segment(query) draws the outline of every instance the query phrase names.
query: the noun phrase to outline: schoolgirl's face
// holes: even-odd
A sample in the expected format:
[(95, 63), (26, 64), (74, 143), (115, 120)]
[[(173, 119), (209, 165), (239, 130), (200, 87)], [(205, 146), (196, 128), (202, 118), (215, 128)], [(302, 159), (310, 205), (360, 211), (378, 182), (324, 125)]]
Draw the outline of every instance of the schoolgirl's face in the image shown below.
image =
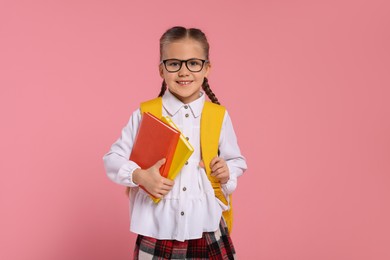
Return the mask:
[[(162, 51), (162, 60), (167, 62), (159, 64), (159, 69), (161, 77), (164, 79), (170, 92), (174, 95), (181, 101), (186, 104), (191, 102), (199, 98), (200, 91), (204, 78), (208, 76), (210, 69), (210, 64), (207, 62), (198, 61), (201, 60), (206, 60), (206, 55), (202, 47), (201, 43), (190, 38), (185, 38), (185, 39), (166, 44)], [(202, 68), (199, 72), (193, 72), (199, 70), (196, 68)], [(181, 61), (191, 60), (186, 63)], [(177, 61), (172, 61), (172, 59), (179, 60)], [(200, 67), (202, 63), (203, 67)]]

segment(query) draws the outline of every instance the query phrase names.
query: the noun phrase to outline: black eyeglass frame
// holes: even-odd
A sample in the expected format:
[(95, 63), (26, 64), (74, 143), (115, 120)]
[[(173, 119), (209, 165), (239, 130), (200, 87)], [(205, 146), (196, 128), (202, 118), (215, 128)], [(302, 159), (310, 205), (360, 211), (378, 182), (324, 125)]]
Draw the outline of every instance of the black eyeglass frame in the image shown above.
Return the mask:
[[(194, 58), (190, 58), (192, 59), (185, 60), (173, 59), (169, 59), (163, 60), (159, 63), (162, 64), (164, 64), (164, 66), (167, 72), (172, 73), (178, 72), (182, 68), (182, 64), (185, 63), (187, 69), (191, 72), (199, 72), (203, 70), (204, 64), (209, 62), (209, 60), (200, 59)], [(189, 68), (187, 62), (193, 60), (200, 61), (202, 62), (202, 66), (201, 66), (200, 70), (194, 71)], [(166, 62), (169, 61), (173, 61), (171, 60), (177, 61), (181, 64), (180, 65), (178, 69), (174, 71), (171, 71), (167, 69)]]

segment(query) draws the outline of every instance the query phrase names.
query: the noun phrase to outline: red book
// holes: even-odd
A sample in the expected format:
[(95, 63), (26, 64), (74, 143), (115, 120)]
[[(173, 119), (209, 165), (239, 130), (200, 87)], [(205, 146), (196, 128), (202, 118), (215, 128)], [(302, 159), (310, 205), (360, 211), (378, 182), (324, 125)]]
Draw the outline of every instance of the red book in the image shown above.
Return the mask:
[(144, 113), (135, 140), (130, 157), (130, 160), (135, 162), (143, 169), (148, 169), (161, 159), (165, 158), (166, 160), (165, 164), (161, 166), (160, 173), (163, 177), (167, 177), (168, 175), (177, 144), (180, 137), (180, 132), (176, 129), (166, 124), (150, 113)]

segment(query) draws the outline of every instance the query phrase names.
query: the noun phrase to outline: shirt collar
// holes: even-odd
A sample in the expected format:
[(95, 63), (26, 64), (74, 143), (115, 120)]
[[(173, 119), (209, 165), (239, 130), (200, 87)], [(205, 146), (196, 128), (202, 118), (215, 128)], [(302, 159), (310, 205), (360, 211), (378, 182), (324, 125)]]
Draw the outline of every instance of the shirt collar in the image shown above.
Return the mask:
[(200, 95), (198, 99), (195, 100), (188, 104), (185, 104), (178, 99), (168, 90), (167, 90), (163, 96), (162, 98), (163, 104), (164, 109), (171, 115), (169, 116), (174, 116), (180, 109), (186, 105), (188, 105), (194, 117), (196, 117), (200, 116), (204, 105), (205, 100), (205, 96), (203, 92), (201, 91), (200, 90)]

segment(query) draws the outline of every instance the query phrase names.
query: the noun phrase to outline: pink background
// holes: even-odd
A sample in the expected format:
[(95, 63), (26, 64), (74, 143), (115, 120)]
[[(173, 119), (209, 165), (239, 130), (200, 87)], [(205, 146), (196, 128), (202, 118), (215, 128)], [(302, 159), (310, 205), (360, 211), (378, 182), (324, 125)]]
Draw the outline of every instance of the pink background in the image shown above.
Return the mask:
[(129, 259), (132, 253), (135, 235), (129, 232), (128, 205), (123, 188), (109, 181), (104, 172), (102, 158), (140, 102), (158, 95), (161, 80), (158, 74), (158, 39), (165, 30), (174, 25), (201, 27), (210, 39), (213, 70), (210, 76), (210, 84), (221, 101), (230, 111), (242, 151), (247, 158), (249, 169), (241, 179), (234, 197), (236, 220), (232, 236), (240, 259), (293, 260), (330, 259), (379, 260), (390, 259), (390, 185), (390, 79), (390, 26), (389, 5), (387, 0), (323, 1), (160, 1), (104, 1), (100, 0), (44, 1), (2, 0), (0, 4), (0, 100), (1, 135), (0, 194), (0, 259), (57, 259)]

